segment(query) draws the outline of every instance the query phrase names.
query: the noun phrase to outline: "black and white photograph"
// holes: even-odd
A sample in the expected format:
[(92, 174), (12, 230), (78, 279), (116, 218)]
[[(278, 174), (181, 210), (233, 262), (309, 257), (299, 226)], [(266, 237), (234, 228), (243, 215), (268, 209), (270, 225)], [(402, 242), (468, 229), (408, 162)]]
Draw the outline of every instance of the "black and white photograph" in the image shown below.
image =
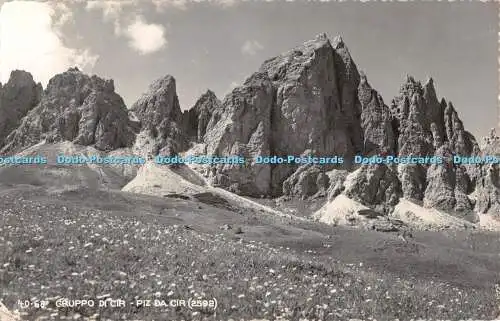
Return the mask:
[(500, 9), (497, 1), (480, 1), (122, 0), (0, 0), (0, 321), (42, 320), (241, 321), (309, 321), (500, 320)]

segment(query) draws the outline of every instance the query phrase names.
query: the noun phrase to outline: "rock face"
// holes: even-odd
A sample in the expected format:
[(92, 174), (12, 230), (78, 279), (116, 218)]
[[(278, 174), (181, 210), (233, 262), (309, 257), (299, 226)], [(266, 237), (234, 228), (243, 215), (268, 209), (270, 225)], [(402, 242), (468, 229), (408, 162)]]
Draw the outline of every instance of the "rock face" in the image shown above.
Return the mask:
[[(393, 100), (392, 109), (396, 131), (398, 139), (397, 146), (397, 153), (399, 157), (412, 156), (419, 156), (434, 155), (434, 150), (432, 143), (431, 124), (434, 121), (426, 116), (434, 113), (433, 108), (441, 108), (439, 104), (436, 106), (432, 100), (435, 97), (430, 94), (426, 94), (425, 96), (429, 101), (424, 100), (424, 90), (420, 82), (416, 82), (412, 77), (408, 76), (400, 89), (400, 95)], [(426, 185), (426, 165), (414, 164), (409, 165), (400, 165), (398, 169), (403, 188), (403, 194), (406, 199), (421, 201), (423, 198)], [(429, 92), (433, 92), (432, 81), (431, 79), (425, 87), (428, 88)], [(438, 130), (443, 126), (443, 122), (438, 122)], [(438, 110), (437, 115), (443, 112)], [(436, 146), (437, 147), (441, 146), (442, 142)]]
[(296, 196), (306, 198), (320, 193), (320, 195), (326, 195), (330, 183), (330, 179), (321, 167), (316, 165), (307, 164), (301, 166), (283, 182), (283, 191), (285, 195)]
[[(324, 34), (276, 57), (266, 60), (261, 67), (221, 101), (209, 89), (189, 111), (182, 112), (176, 92), (176, 81), (170, 74), (153, 82), (145, 93), (127, 110), (120, 96), (114, 92), (113, 81), (85, 75), (77, 69), (71, 69), (51, 79), (44, 92), (27, 72), (13, 71), (8, 83), (0, 87), (0, 153), (18, 152), (43, 140), (48, 142), (69, 141), (107, 151), (134, 146), (134, 151), (150, 155), (171, 155), (184, 152), (209, 156), (243, 156), (248, 161), (243, 164), (214, 164), (200, 167), (211, 183), (242, 195), (259, 196), (277, 196), (286, 195), (304, 198), (326, 196), (331, 200), (340, 195), (360, 203), (373, 213), (390, 213), (401, 197), (416, 204), (438, 209), (462, 218), (470, 218), (474, 212), (500, 214), (500, 181), (498, 165), (461, 165), (451, 162), (453, 155), (468, 156), (500, 155), (500, 139), (493, 132), (482, 151), (473, 136), (466, 130), (452, 103), (438, 97), (431, 77), (423, 84), (410, 76), (406, 77), (397, 96), (387, 106), (379, 93), (369, 84), (366, 76), (359, 72), (343, 40), (339, 36), (330, 42)], [(400, 157), (442, 157), (445, 164), (383, 164), (361, 165), (353, 164), (353, 156), (392, 155)], [(257, 156), (281, 156), (285, 158), (289, 156), (342, 157), (343, 163), (325, 165), (294, 163), (256, 163)]]
[(97, 149), (107, 151), (122, 147), (131, 146), (134, 139), (134, 134), (130, 127), (126, 107), (121, 97), (114, 92), (114, 85), (112, 80), (104, 80), (96, 76), (89, 77), (73, 67), (67, 71), (52, 78), (43, 94), (39, 103), (23, 119), (19, 127), (6, 137), (2, 152), (16, 152), (44, 140), (48, 142), (69, 141), (82, 145), (93, 146)]
[(402, 194), (401, 184), (397, 175), (397, 171), (393, 168), (384, 164), (378, 165), (364, 165), (349, 175), (344, 184), (345, 188), (343, 194), (363, 204), (370, 205), (382, 213), (389, 213), (398, 202)]
[(455, 165), (451, 164), (451, 157), (455, 154), (463, 156), (470, 156), (478, 153), (479, 149), (474, 137), (464, 130), (464, 126), (451, 102), (446, 102), (443, 98), (440, 103), (437, 98), (432, 77), (423, 85), (408, 75), (400, 90), (400, 95), (393, 100), (391, 110), (393, 118), (393, 127), (398, 138), (396, 151), (399, 157), (412, 156), (440, 156), (450, 161), (445, 164), (407, 164), (398, 166), (399, 176), (403, 190), (403, 195), (406, 199), (424, 203), (425, 206), (434, 207), (461, 215), (467, 215), (473, 210), (473, 205), (468, 195), (472, 190), (472, 166)]
[[(326, 36), (322, 34), (301, 46), (279, 56), (265, 61), (259, 71), (246, 80), (242, 87), (237, 88), (225, 98), (220, 109), (214, 113), (208, 125), (205, 139), (208, 155), (240, 155), (248, 157), (275, 155), (301, 155), (307, 151), (319, 156), (341, 155), (350, 158), (363, 149), (362, 131), (360, 122), (361, 106), (357, 97), (357, 89), (359, 82), (359, 74), (342, 40), (338, 37), (332, 45)], [(300, 166), (282, 164), (278, 166), (249, 164), (249, 166), (229, 165), (214, 166), (212, 170), (214, 183), (227, 187), (232, 186), (241, 193), (249, 195), (270, 194), (283, 194), (282, 184)], [(286, 184), (285, 192), (294, 191), (293, 187)]]
[(333, 155), (337, 154), (351, 156), (362, 150), (361, 128), (359, 119), (361, 106), (357, 100), (356, 91), (359, 81), (359, 75), (341, 38), (337, 38), (332, 46), (326, 35), (322, 34), (311, 41), (307, 42), (302, 46), (282, 55), (264, 62), (260, 70), (266, 73), (272, 81), (276, 91), (274, 105), (272, 109), (273, 131), (272, 144), (274, 152), (279, 155), (287, 154), (300, 155), (306, 150), (311, 150), (317, 155)]
[[(227, 164), (211, 166), (210, 177), (213, 183), (241, 194), (252, 195), (291, 195), (308, 197), (331, 190), (327, 172), (333, 169), (350, 169), (353, 155), (360, 154), (367, 156), (382, 154), (402, 157), (413, 156), (436, 156), (449, 157), (454, 154), (464, 156), (477, 155), (479, 148), (473, 136), (464, 130), (464, 126), (451, 102), (438, 100), (432, 77), (424, 84), (407, 75), (398, 95), (392, 100), (391, 107), (387, 106), (380, 95), (370, 86), (365, 75), (359, 73), (342, 39), (338, 37), (331, 42), (322, 34), (301, 46), (264, 62), (259, 70), (226, 97), (219, 107), (211, 108), (218, 103), (214, 96), (207, 93), (188, 114), (190, 128), (196, 128), (195, 138), (199, 141), (203, 138), (208, 156), (239, 155), (253, 160), (256, 156), (269, 156), (305, 155), (324, 156), (339, 155), (346, 160), (345, 166), (306, 166), (298, 164)], [(380, 208), (385, 212), (389, 211), (401, 197), (466, 216), (474, 209), (474, 202), (469, 197), (479, 176), (479, 168), (472, 166), (450, 166), (422, 164), (408, 164), (395, 167), (365, 166), (359, 171), (355, 180), (360, 184), (355, 188), (334, 187), (335, 193), (342, 191), (365, 205)], [(376, 187), (379, 179), (383, 181), (381, 192)]]
[(187, 134), (182, 125), (182, 114), (176, 92), (176, 84), (175, 80), (172, 76), (168, 75), (153, 82), (145, 93), (132, 105), (131, 110), (139, 120), (141, 125), (141, 132), (136, 142), (136, 147), (149, 153), (155, 155), (159, 154), (166, 155), (172, 155), (183, 150), (187, 147)]
[[(481, 213), (487, 213), (500, 216), (500, 170), (498, 164), (487, 164), (480, 167), (479, 174), (476, 185), (476, 210)], [(482, 156), (495, 156), (500, 157), (500, 138), (494, 129), (490, 132), (490, 136), (485, 139), (485, 143), (483, 147)]]
[(386, 153), (393, 154), (396, 148), (395, 135), (392, 125), (392, 117), (389, 108), (385, 105), (381, 96), (369, 84), (365, 75), (362, 75), (358, 90), (358, 97), (362, 107), (362, 111), (361, 118), (364, 137), (363, 150), (365, 155), (369, 155), (381, 153)]
[(24, 71), (15, 70), (11, 72), (9, 80), (3, 87), (0, 83), (0, 149), (4, 144), (4, 140), (11, 131), (18, 127), (22, 118), (39, 103), (42, 92), (42, 85), (35, 83), (31, 74)]
[[(272, 134), (271, 121), (271, 113), (274, 97), (274, 89), (271, 82), (266, 73), (256, 73), (246, 80), (243, 86), (235, 89), (225, 98), (220, 109), (216, 110), (209, 122), (205, 136), (208, 155), (239, 155), (249, 158), (259, 155), (271, 155), (271, 145), (270, 138)], [(251, 164), (244, 166), (237, 164), (214, 165), (211, 170), (211, 179), (215, 185), (226, 187), (235, 192), (252, 195), (271, 194), (271, 166), (267, 164)]]
[(191, 109), (183, 113), (183, 118), (184, 128), (186, 128), (190, 137), (194, 139), (197, 143), (203, 141), (208, 125), (210, 121), (215, 110), (219, 109), (221, 104), (220, 100), (216, 97), (215, 93), (210, 90), (206, 90), (208, 91), (202, 95)]
[[(425, 207), (434, 208), (446, 211), (452, 211), (457, 213), (458, 215), (466, 217), (472, 213), (473, 207), (472, 201), (467, 197), (471, 190), (471, 183), (465, 167), (461, 165), (451, 165), (451, 161), (445, 164), (433, 164), (428, 168), (427, 175), (427, 186), (425, 191), (424, 202)], [(446, 143), (436, 151), (436, 155), (440, 156), (444, 158), (448, 155), (453, 154), (451, 149)]]
[(326, 174), (328, 178), (328, 184), (329, 182), (327, 193), (328, 200), (330, 201), (332, 200), (343, 192), (345, 188), (344, 183), (345, 182), (348, 175), (349, 175), (349, 171), (345, 170), (341, 170), (335, 169), (334, 170), (328, 171)]

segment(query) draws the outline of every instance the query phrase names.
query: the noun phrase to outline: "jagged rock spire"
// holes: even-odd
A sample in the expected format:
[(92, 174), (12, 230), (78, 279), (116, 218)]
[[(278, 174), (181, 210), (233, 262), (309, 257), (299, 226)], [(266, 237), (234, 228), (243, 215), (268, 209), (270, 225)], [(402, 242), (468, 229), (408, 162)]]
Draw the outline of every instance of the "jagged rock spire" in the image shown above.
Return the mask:
[(327, 34), (323, 32), (324, 33), (321, 33), (317, 35), (316, 35), (315, 39), (321, 40), (324, 41), (329, 40)]
[(141, 123), (141, 132), (136, 142), (135, 147), (142, 152), (146, 154), (153, 154), (172, 155), (180, 152), (187, 147), (187, 134), (183, 126), (182, 114), (176, 90), (176, 82), (174, 77), (170, 75), (165, 75), (150, 84), (147, 91), (132, 105), (131, 109), (134, 113)]
[(176, 81), (174, 77), (170, 75), (166, 75), (152, 82), (145, 93), (133, 104), (131, 108), (143, 124), (143, 127), (153, 128), (158, 126), (166, 118), (175, 121), (179, 120), (182, 115), (176, 89)]
[(385, 104), (380, 94), (375, 90), (371, 86), (368, 82), (366, 75), (364, 73), (360, 73), (360, 83), (358, 89), (358, 98), (361, 104), (362, 109), (361, 118), (361, 123), (364, 133), (363, 153), (367, 155), (383, 153), (393, 153), (395, 146), (395, 137), (391, 122), (393, 122), (389, 108)]
[(193, 107), (189, 110), (183, 113), (183, 123), (190, 137), (194, 137), (195, 141), (202, 141), (206, 132), (208, 126), (212, 117), (213, 113), (220, 108), (221, 103), (214, 92), (208, 89), (204, 94), (202, 94)]
[(360, 78), (360, 85), (367, 85), (371, 87), (368, 82), (367, 76), (366, 75), (364, 71), (360, 70), (359, 72)]
[(337, 49), (344, 48), (345, 46), (345, 44), (341, 35), (338, 35), (333, 39), (332, 44), (333, 48)]

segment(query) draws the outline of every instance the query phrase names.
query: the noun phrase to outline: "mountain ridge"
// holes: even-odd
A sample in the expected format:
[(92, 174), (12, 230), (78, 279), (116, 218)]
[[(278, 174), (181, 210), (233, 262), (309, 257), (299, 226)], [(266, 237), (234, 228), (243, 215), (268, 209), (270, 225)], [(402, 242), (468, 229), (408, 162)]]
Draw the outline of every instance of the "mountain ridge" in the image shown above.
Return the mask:
[[(167, 75), (154, 81), (140, 98), (128, 109), (115, 90), (113, 81), (86, 75), (75, 67), (53, 77), (43, 91), (28, 72), (14, 71), (8, 83), (0, 87), (0, 144), (2, 153), (15, 153), (42, 141), (50, 142), (70, 141), (104, 151), (129, 148), (142, 155), (173, 155), (193, 151), (193, 144), (198, 144), (196, 153), (211, 156), (241, 155), (253, 160), (257, 155), (313, 155), (317, 156), (340, 155), (347, 163), (321, 166), (314, 164), (250, 164), (246, 166), (235, 164), (213, 164), (204, 166), (204, 174), (211, 184), (241, 195), (275, 197), (281, 196), (314, 197), (335, 197), (341, 193), (383, 214), (391, 213), (400, 199), (405, 199), (447, 212), (462, 218), (470, 218), (475, 212), (499, 214), (498, 165), (458, 165), (449, 163), (450, 155), (475, 156), (483, 154), (475, 137), (467, 131), (451, 101), (438, 98), (432, 76), (423, 84), (407, 74), (397, 96), (387, 105), (382, 97), (370, 84), (366, 75), (359, 70), (340, 35), (332, 41), (325, 34), (319, 34), (315, 38), (263, 62), (260, 68), (221, 100), (210, 90), (203, 94), (192, 108), (182, 112), (177, 95), (175, 77)], [(441, 156), (448, 161), (444, 164), (354, 165), (351, 160), (358, 154), (368, 155), (423, 156)], [(354, 184), (346, 185), (344, 176), (338, 183), (332, 172), (337, 170), (346, 170), (354, 174)], [(12, 98), (21, 90), (26, 91), (17, 108), (12, 107)], [(16, 112), (2, 123), (2, 115), (12, 109)], [(489, 144), (490, 153), (499, 153), (498, 145)]]

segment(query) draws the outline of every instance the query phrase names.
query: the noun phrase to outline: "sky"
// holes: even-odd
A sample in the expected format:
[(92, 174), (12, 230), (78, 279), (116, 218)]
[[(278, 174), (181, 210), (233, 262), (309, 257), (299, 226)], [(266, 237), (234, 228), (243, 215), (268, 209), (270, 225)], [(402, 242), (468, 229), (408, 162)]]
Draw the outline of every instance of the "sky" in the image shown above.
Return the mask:
[(341, 35), (359, 69), (365, 72), (372, 87), (379, 91), (387, 105), (397, 93), (406, 73), (424, 82), (429, 75), (433, 77), (438, 96), (452, 101), (467, 129), (478, 137), (486, 135), (491, 127), (499, 127), (498, 10), (494, 2), (423, 2), (320, 2), (286, 1), (194, 0), (98, 0), (8, 1), (0, 0), (0, 81), (5, 84), (12, 69), (22, 69), (31, 72), (36, 80), (45, 86), (51, 77), (75, 65), (87, 73), (114, 79), (116, 90), (130, 107), (153, 80), (168, 74), (174, 76), (177, 82), (177, 91), (182, 109), (190, 109), (201, 94), (211, 88), (221, 100), (232, 89), (260, 67), (263, 61), (288, 50), (324, 32), (332, 39), (337, 35)]

